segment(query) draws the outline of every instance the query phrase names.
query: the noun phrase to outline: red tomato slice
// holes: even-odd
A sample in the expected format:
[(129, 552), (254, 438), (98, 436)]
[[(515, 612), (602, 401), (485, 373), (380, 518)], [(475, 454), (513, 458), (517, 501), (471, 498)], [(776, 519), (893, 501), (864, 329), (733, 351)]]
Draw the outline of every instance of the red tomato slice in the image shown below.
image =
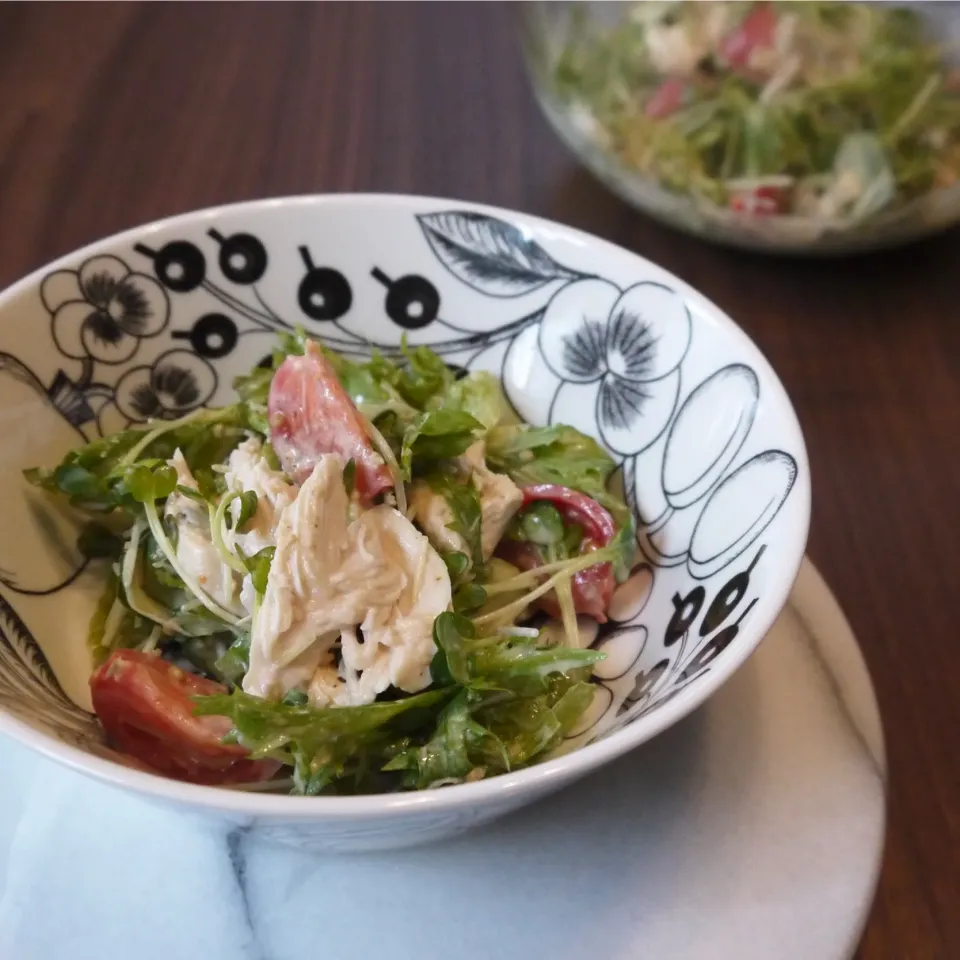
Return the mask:
[(611, 542), (616, 532), (616, 525), (610, 513), (595, 500), (579, 491), (564, 486), (552, 484), (536, 484), (522, 487), (524, 507), (535, 501), (545, 500), (557, 507), (566, 522), (577, 523), (584, 528), (585, 539), (599, 546), (605, 546)]
[(786, 191), (778, 187), (766, 186), (748, 190), (736, 191), (731, 195), (729, 205), (733, 211), (756, 217), (773, 216), (787, 212), (789, 205), (789, 199)]
[(672, 114), (681, 106), (686, 90), (686, 82), (681, 78), (672, 77), (667, 79), (655, 90), (646, 103), (644, 110), (646, 116), (655, 119), (663, 118)]
[(194, 717), (194, 696), (224, 693), (226, 688), (217, 683), (184, 671), (154, 655), (132, 650), (118, 650), (92, 675), (90, 682), (94, 709), (110, 741), (120, 749), (154, 771), (180, 780), (209, 785), (263, 781), (274, 775), (282, 764), (272, 760), (250, 760), (244, 746), (220, 742), (233, 726), (228, 718), (216, 716)]
[(268, 401), (270, 440), (285, 472), (298, 484), (308, 479), (321, 454), (336, 454), (345, 465), (352, 458), (356, 464), (356, 489), (366, 501), (393, 485), (392, 476), (382, 458), (374, 449), (356, 407), (341, 385), (332, 367), (315, 343), (308, 342), (305, 356), (289, 356), (277, 370), (272, 381)]
[[(616, 525), (610, 513), (592, 498), (578, 491), (560, 485), (538, 484), (522, 487), (525, 506), (537, 500), (545, 500), (557, 507), (566, 522), (579, 524), (585, 530), (580, 550), (585, 553), (610, 544), (616, 532)], [(607, 621), (606, 611), (615, 588), (615, 580), (611, 563), (604, 562), (580, 571), (573, 576), (571, 583), (572, 598), (576, 612), (590, 616), (602, 623)], [(542, 565), (545, 561), (535, 544), (504, 540), (501, 545), (503, 558), (525, 570), (530, 570)], [(560, 610), (555, 595), (551, 592), (539, 600), (540, 607), (552, 617), (560, 617)]]
[(606, 613), (616, 586), (612, 565), (608, 563), (598, 564), (575, 574), (572, 581), (572, 594), (575, 610), (579, 613), (590, 616), (599, 623), (604, 623), (608, 620)]
[(771, 3), (764, 2), (756, 3), (740, 25), (725, 37), (719, 45), (719, 52), (722, 58), (733, 67), (744, 68), (749, 67), (749, 61), (754, 50), (768, 48), (774, 46), (777, 20)]

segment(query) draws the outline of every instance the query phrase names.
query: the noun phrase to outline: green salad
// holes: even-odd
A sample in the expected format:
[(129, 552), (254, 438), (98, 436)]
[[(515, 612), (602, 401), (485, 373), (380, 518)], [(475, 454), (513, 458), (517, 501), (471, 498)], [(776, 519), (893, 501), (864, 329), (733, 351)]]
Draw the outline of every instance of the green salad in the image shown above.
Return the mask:
[(576, 6), (566, 42), (553, 64), (553, 84), (577, 126), (627, 168), (677, 194), (690, 198), (701, 208), (747, 217), (800, 217), (832, 224), (834, 228), (854, 227), (957, 181), (960, 165), (960, 78), (936, 43), (926, 37), (920, 16), (905, 6), (836, 2), (644, 2), (619, 5), (622, 14), (615, 25), (603, 25)]
[(603, 621), (616, 583), (624, 578), (634, 545), (630, 513), (607, 485), (615, 463), (593, 440), (567, 426), (530, 427), (511, 415), (497, 378), (479, 371), (458, 377), (425, 346), (359, 361), (338, 355), (300, 333), (283, 337), (269, 364), (237, 379), (234, 404), (140, 425), (71, 451), (58, 466), (28, 470), (27, 479), (90, 517), (80, 541), (83, 552), (101, 564), (105, 589), (89, 628), (92, 703), (109, 741), (137, 767), (192, 782), (307, 794), (372, 792), (444, 786), (516, 770), (551, 755), (574, 729), (593, 699), (592, 667), (604, 655), (581, 647), (578, 615)]

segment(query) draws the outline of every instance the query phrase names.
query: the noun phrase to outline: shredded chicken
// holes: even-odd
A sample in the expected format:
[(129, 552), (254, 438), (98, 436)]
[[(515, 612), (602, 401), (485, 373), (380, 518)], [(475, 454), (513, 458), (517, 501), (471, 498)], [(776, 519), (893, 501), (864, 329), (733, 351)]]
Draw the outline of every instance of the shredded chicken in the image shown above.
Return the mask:
[[(231, 454), (228, 460), (225, 478), (228, 489), (244, 492), (251, 491), (257, 494), (257, 511), (247, 523), (242, 533), (235, 530), (226, 531), (225, 540), (232, 550), (239, 546), (246, 556), (251, 556), (268, 547), (275, 546), (275, 531), (281, 514), (295, 499), (298, 489), (289, 482), (282, 471), (272, 469), (262, 454), (262, 442), (256, 438), (250, 438), (239, 445)], [(240, 504), (235, 501), (229, 508), (234, 522), (239, 517)]]
[(445, 497), (431, 489), (428, 483), (421, 481), (415, 481), (408, 494), (409, 514), (425, 532), (431, 542), (438, 550), (469, 553), (468, 548), (463, 536), (449, 527), (453, 519), (453, 513)]
[[(428, 542), (398, 511), (384, 504), (365, 512), (350, 524), (341, 466), (336, 456), (323, 455), (289, 506), (282, 511), (275, 535), (276, 549), (264, 597), (252, 629), (250, 666), (242, 687), (251, 694), (277, 699), (292, 689), (307, 689), (316, 705), (369, 703), (391, 684), (412, 693), (430, 683), (429, 665), (433, 655), (432, 625), (434, 617), (450, 605), (451, 588), (445, 566)], [(339, 670), (334, 659), (337, 641), (341, 644)], [(358, 624), (363, 634), (362, 644), (355, 632)]]
[(704, 15), (690, 21), (674, 23), (654, 20), (648, 24), (646, 34), (647, 49), (652, 63), (657, 71), (665, 75), (688, 76), (694, 73), (700, 61), (714, 49), (728, 29), (729, 21), (729, 10), (725, 4), (705, 4)]
[(658, 72), (667, 75), (687, 76), (694, 72), (699, 61), (708, 49), (705, 43), (698, 43), (684, 24), (665, 24), (655, 23), (648, 27), (646, 39), (650, 60)]
[[(484, 559), (489, 559), (523, 501), (523, 494), (510, 477), (490, 471), (485, 462), (485, 444), (478, 440), (460, 458), (460, 467), (468, 474), (478, 494), (481, 510), (481, 548)], [(469, 554), (469, 549), (462, 535), (448, 527), (453, 518), (452, 510), (443, 495), (434, 491), (425, 482), (419, 481), (412, 486), (410, 497), (411, 516), (425, 532), (433, 546), (442, 551), (457, 551)]]
[(350, 621), (349, 611), (334, 610), (333, 598), (329, 596), (331, 575), (339, 568), (347, 547), (347, 495), (342, 483), (342, 470), (335, 456), (322, 456), (299, 491), (295, 500), (281, 515), (275, 534), (276, 548), (262, 604), (253, 623), (249, 669), (243, 681), (244, 690), (262, 697), (279, 698), (292, 688), (305, 686), (339, 634), (339, 628)]
[(481, 507), (481, 547), (485, 559), (490, 558), (504, 534), (508, 525), (523, 503), (523, 494), (509, 476), (491, 471), (485, 463), (485, 446), (483, 441), (477, 441), (463, 455), (460, 462), (471, 470), (471, 479), (478, 493)]
[[(204, 526), (207, 522), (208, 514), (206, 509), (203, 505), (179, 492), (175, 489), (165, 502), (165, 515), (173, 519), (178, 524), (183, 523), (193, 526)], [(177, 485), (193, 490), (198, 490), (198, 485), (179, 447), (167, 463), (175, 470), (177, 477)]]
[[(361, 638), (352, 627), (342, 630), (340, 674), (344, 682), (330, 694), (327, 673), (321, 672), (320, 686), (311, 685), (311, 695), (316, 703), (367, 704), (390, 686), (412, 693), (423, 689), (431, 683), (430, 664), (435, 652), (432, 629), (435, 617), (447, 609), (451, 600), (451, 586), (445, 564), (424, 536), (396, 510), (384, 504), (365, 513), (350, 527), (351, 538), (378, 550), (380, 558), (394, 571), (402, 571), (403, 586), (391, 603), (371, 606), (360, 625)], [(369, 560), (353, 567), (369, 567)], [(364, 569), (355, 569), (355, 575), (363, 575)]]

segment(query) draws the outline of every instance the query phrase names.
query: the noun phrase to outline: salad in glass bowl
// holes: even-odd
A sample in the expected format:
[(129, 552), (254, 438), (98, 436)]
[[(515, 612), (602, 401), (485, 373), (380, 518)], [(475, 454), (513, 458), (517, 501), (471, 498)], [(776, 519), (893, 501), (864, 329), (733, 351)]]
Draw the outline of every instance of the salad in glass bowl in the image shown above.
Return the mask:
[(944, 227), (960, 216), (960, 72), (951, 64), (952, 4), (793, 3), (794, 2), (676, 2), (531, 4), (523, 7), (525, 47), (538, 96), (557, 131), (601, 179), (634, 204), (668, 222), (711, 239), (758, 248), (816, 252), (888, 245)]
[(186, 781), (316, 794), (385, 792), (473, 781), (537, 762), (557, 747), (592, 702), (591, 670), (605, 654), (581, 647), (578, 614), (603, 622), (617, 581), (625, 577), (635, 541), (631, 513), (606, 486), (615, 463), (595, 441), (568, 426), (530, 427), (509, 416), (498, 379), (485, 371), (457, 377), (426, 345), (407, 350), (402, 364), (378, 354), (362, 362), (346, 358), (299, 333), (284, 335), (271, 361), (236, 380), (237, 402), (127, 429), (73, 450), (55, 468), (29, 470), (27, 479), (90, 516), (80, 544), (88, 557), (102, 558), (105, 586), (87, 637), (97, 668), (90, 680), (93, 706), (110, 742), (136, 765)]

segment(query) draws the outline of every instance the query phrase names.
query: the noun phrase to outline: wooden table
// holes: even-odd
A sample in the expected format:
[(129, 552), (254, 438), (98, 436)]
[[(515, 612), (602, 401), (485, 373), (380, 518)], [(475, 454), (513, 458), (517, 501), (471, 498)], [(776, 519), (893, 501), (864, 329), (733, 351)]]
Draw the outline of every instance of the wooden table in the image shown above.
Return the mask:
[(87, 242), (144, 221), (202, 206), (269, 195), (348, 190), (419, 192), (489, 202), (565, 221), (646, 255), (691, 282), (737, 319), (772, 361), (797, 406), (812, 460), (815, 502), (809, 552), (834, 588), (863, 645), (884, 714), (892, 774), (889, 839), (879, 893), (859, 957), (934, 960), (960, 957), (960, 457), (960, 232), (900, 252), (835, 262), (793, 262), (717, 249), (653, 224), (623, 206), (577, 166), (548, 130), (530, 95), (518, 57), (510, 8), (495, 4), (85, 4), (0, 5), (0, 286)]

